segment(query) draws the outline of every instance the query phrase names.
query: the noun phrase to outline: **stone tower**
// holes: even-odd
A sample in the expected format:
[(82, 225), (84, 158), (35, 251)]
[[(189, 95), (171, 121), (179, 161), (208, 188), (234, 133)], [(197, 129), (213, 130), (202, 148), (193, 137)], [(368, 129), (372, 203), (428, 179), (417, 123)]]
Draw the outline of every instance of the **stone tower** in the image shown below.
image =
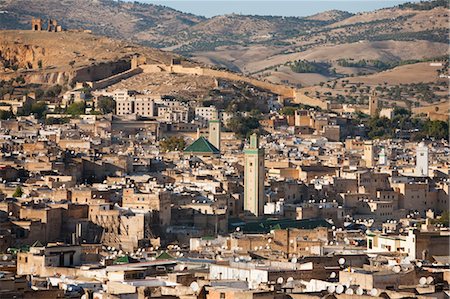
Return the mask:
[(218, 149), (220, 150), (221, 132), (221, 124), (219, 114), (216, 110), (213, 117), (209, 122), (209, 136), (208, 141), (212, 144)]
[(378, 105), (378, 98), (375, 91), (374, 90), (369, 98), (369, 114), (372, 118), (373, 117), (377, 115)]
[(32, 31), (41, 31), (42, 29), (43, 22), (42, 19), (38, 18), (32, 18), (31, 23), (32, 27)]
[(250, 146), (244, 150), (245, 161), (244, 168), (244, 211), (245, 211), (257, 217), (263, 215), (265, 199), (264, 198), (264, 182), (265, 178), (264, 157), (264, 149), (259, 148), (259, 140), (257, 134), (252, 134), (250, 138)]
[(428, 176), (429, 162), (428, 163), (429, 157), (428, 147), (422, 142), (417, 146), (416, 151), (416, 173), (421, 176)]
[(372, 141), (368, 141), (364, 142), (364, 158), (366, 166), (366, 167), (371, 168), (375, 166), (374, 159), (375, 152), (374, 150), (374, 146)]

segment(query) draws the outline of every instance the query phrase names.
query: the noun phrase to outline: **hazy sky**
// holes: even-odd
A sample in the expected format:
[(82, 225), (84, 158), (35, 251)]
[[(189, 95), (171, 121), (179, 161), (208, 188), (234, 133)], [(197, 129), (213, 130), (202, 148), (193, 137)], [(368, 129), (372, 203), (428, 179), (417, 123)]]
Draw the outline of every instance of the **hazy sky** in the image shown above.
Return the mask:
[(235, 13), (253, 15), (267, 15), (290, 16), (308, 16), (320, 12), (333, 9), (343, 10), (355, 13), (357, 12), (368, 11), (381, 8), (394, 6), (403, 3), (416, 1), (375, 0), (343, 1), (315, 0), (317, 1), (305, 0), (282, 0), (280, 1), (266, 0), (261, 1), (253, 0), (242, 1), (238, 0), (197, 0), (193, 1), (189, 0), (138, 0), (142, 2), (164, 5), (181, 11), (209, 17), (217, 15)]

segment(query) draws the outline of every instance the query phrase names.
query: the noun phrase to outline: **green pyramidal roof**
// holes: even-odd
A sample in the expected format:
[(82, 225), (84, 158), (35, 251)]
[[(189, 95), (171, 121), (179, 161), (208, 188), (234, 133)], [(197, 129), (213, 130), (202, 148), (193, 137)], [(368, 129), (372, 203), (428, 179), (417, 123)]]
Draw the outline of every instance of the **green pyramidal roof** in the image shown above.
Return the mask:
[(156, 259), (161, 260), (170, 260), (174, 259), (174, 257), (170, 255), (170, 254), (165, 251), (163, 252), (158, 256), (157, 255)]
[(194, 153), (203, 154), (220, 154), (220, 151), (205, 138), (202, 136), (192, 143), (192, 144), (185, 148), (184, 152), (187, 153), (191, 153), (196, 154)]

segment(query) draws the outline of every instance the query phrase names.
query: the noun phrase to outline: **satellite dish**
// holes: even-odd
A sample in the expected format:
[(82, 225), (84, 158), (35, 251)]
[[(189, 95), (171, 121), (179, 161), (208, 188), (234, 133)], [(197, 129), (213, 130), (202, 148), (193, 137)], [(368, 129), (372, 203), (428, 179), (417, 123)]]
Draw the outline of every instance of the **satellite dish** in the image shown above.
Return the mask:
[(362, 296), (363, 294), (363, 289), (360, 287), (359, 286), (356, 290), (356, 294), (359, 296)]
[(330, 293), (331, 294), (335, 292), (336, 288), (334, 285), (330, 285), (330, 287), (329, 285), (327, 289), (328, 293)]
[(338, 261), (339, 265), (344, 265), (345, 263), (345, 258), (340, 258)]
[(400, 273), (401, 271), (401, 267), (397, 265), (393, 267), (392, 270), (394, 273)]
[(294, 281), (293, 277), (289, 277), (287, 280), (287, 282), (291, 282)]
[(193, 281), (195, 282), (193, 282), (190, 284), (190, 288), (195, 292), (197, 292), (199, 290), (199, 286), (197, 282)]
[(342, 294), (344, 291), (344, 286), (339, 284), (336, 288), (336, 293), (338, 294)]
[(434, 279), (434, 278), (430, 276), (426, 278), (426, 283), (430, 285), (431, 284), (433, 283)]
[(378, 295), (378, 290), (374, 288), (372, 290), (371, 288), (370, 295), (374, 297)]
[[(7, 261), (8, 260), (8, 256), (7, 255), (3, 255), (2, 258), (3, 261)], [(431, 278), (431, 277), (430, 276), (430, 278)]]
[(354, 293), (353, 289), (349, 288), (345, 291), (345, 294), (349, 295), (353, 295)]
[(240, 258), (239, 260), (239, 257), (235, 257), (234, 261), (237, 262), (239, 262)]
[(295, 263), (294, 264), (298, 262), (298, 259), (295, 257), (294, 256), (291, 260), (291, 263)]
[(417, 267), (421, 268), (423, 264), (422, 265), (422, 261), (421, 263), (420, 261), (416, 263)]
[(421, 277), (419, 280), (419, 284), (421, 285), (425, 285), (427, 282), (427, 278), (425, 277)]
[(279, 277), (277, 280), (278, 285), (279, 284), (282, 284), (284, 280), (283, 277)]
[(336, 275), (337, 276), (335, 272), (333, 272), (330, 274), (330, 278), (334, 279), (335, 277), (336, 279)]

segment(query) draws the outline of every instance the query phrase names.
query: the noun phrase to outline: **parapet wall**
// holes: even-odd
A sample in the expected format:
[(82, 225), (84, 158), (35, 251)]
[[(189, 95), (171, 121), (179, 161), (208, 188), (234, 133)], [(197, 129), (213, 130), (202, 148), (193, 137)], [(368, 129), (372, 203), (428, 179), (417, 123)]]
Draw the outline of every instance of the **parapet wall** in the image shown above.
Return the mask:
[(94, 89), (101, 89), (119, 82), (120, 81), (126, 79), (143, 72), (142, 68), (138, 67), (138, 68), (128, 70), (101, 80), (93, 82), (87, 82), (87, 84), (91, 86)]
[(304, 94), (299, 92), (296, 89), (294, 99), (295, 104), (296, 103), (302, 104), (304, 105), (320, 107), (321, 109), (328, 110), (330, 107), (330, 103), (327, 101), (323, 101), (319, 99), (310, 97)]
[(144, 73), (153, 73), (166, 72), (182, 74), (211, 76), (212, 77), (226, 79), (234, 81), (240, 81), (248, 83), (260, 88), (268, 90), (285, 98), (293, 98), (295, 103), (298, 103), (311, 106), (316, 106), (325, 110), (329, 109), (330, 104), (329, 102), (307, 96), (290, 87), (276, 84), (247, 77), (230, 72), (198, 67), (185, 67), (181, 65), (148, 64), (139, 66), (141, 67)]
[(167, 72), (179, 74), (200, 75), (208, 76), (236, 81), (246, 82), (260, 88), (268, 90), (283, 97), (288, 98), (293, 98), (295, 93), (294, 89), (289, 87), (268, 82), (262, 81), (256, 79), (250, 78), (229, 72), (225, 71), (215, 70), (207, 68), (195, 67), (185, 67), (181, 65), (172, 65), (152, 64), (150, 65), (141, 65), (140, 67), (143, 69), (144, 73)]

